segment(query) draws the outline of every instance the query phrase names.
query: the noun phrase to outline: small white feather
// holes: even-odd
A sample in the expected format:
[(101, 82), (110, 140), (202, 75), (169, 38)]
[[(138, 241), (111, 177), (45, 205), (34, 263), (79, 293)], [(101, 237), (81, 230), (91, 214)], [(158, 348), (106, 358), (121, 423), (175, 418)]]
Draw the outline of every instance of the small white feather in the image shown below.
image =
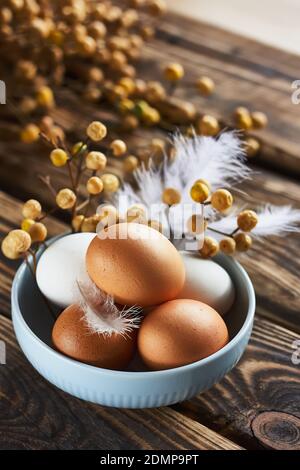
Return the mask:
[[(131, 204), (138, 203), (144, 204), (148, 208), (152, 218), (158, 219), (163, 224), (166, 231), (176, 231), (178, 227), (172, 226), (165, 216), (167, 206), (161, 203), (164, 188), (171, 187), (180, 191), (182, 198), (180, 205), (193, 203), (190, 197), (190, 188), (197, 179), (207, 179), (213, 190), (222, 187), (229, 187), (250, 177), (252, 171), (245, 165), (245, 156), (242, 145), (237, 132), (223, 132), (218, 138), (195, 136), (191, 138), (183, 137), (179, 132), (172, 138), (176, 151), (176, 158), (170, 163), (167, 156), (159, 167), (150, 166), (149, 170), (143, 165), (133, 173), (137, 187), (137, 191), (133, 190), (132, 186), (126, 183), (113, 199), (114, 204), (118, 206), (123, 214)], [(186, 220), (177, 220), (175, 225), (186, 226)], [(186, 212), (182, 210), (182, 215)]]
[[(300, 210), (294, 209), (290, 206), (276, 206), (268, 204), (257, 210), (259, 220), (256, 227), (251, 231), (251, 235), (255, 237), (265, 237), (273, 235), (279, 236), (289, 232), (299, 232), (300, 216)], [(229, 234), (236, 229), (237, 225), (236, 217), (238, 213), (245, 209), (244, 207), (236, 208), (228, 215), (209, 223), (209, 227), (222, 232)], [(216, 238), (222, 238), (222, 235), (215, 234)]]
[(258, 214), (259, 220), (257, 225), (252, 232), (255, 236), (259, 237), (263, 237), (273, 235), (282, 235), (289, 232), (299, 232), (300, 216), (300, 210), (292, 208), (291, 206), (276, 206), (268, 204), (259, 210), (258, 209)]
[(93, 332), (110, 336), (114, 333), (117, 333), (125, 336), (135, 328), (138, 328), (140, 319), (139, 315), (140, 309), (134, 306), (127, 309), (125, 307), (120, 311), (114, 303), (114, 302), (112, 297), (101, 290), (89, 279), (84, 281), (78, 281), (78, 285), (79, 295), (78, 302), (84, 313), (84, 317), (89, 328)]

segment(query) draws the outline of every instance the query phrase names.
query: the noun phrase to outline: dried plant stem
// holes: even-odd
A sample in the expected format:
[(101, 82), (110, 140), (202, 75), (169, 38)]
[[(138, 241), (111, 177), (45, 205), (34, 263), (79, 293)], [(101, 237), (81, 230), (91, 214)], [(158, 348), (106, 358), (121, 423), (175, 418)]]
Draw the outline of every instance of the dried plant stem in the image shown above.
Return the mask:
[(239, 230), (239, 227), (238, 227), (232, 231), (230, 235), (230, 236), (234, 236)]
[(40, 222), (47, 218), (49, 216), (56, 212), (59, 209), (55, 207), (56, 208), (53, 208), (47, 212), (44, 213), (41, 217), (36, 220), (39, 222)]
[(77, 212), (85, 208), (87, 204), (88, 206), (89, 202), (89, 198), (86, 199), (86, 200), (81, 203), (81, 204), (76, 207), (76, 212)]
[(234, 235), (232, 234), (228, 234), (219, 230), (212, 228), (208, 226), (207, 229), (208, 230), (210, 230), (211, 231), (227, 237), (231, 237)]
[(86, 206), (85, 207), (84, 215), (85, 217), (89, 214), (88, 213), (91, 203), (92, 199), (92, 195), (89, 195)]
[(75, 190), (75, 182), (72, 171), (71, 164), (71, 162), (68, 158), (67, 162), (67, 166), (69, 174), (71, 185), (73, 190)]
[(31, 254), (33, 261), (33, 271), (35, 275), (36, 273), (37, 265), (36, 252), (34, 250), (30, 249), (29, 248), (29, 253)]
[(52, 185), (51, 183), (51, 179), (49, 175), (43, 176), (45, 175), (38, 175), (38, 178), (46, 185), (53, 196), (56, 200), (56, 191)]
[(58, 147), (55, 141), (52, 141), (45, 133), (41, 132), (39, 133), (41, 134), (39, 134), (42, 139), (52, 148), (55, 147), (53, 148), (58, 148)]

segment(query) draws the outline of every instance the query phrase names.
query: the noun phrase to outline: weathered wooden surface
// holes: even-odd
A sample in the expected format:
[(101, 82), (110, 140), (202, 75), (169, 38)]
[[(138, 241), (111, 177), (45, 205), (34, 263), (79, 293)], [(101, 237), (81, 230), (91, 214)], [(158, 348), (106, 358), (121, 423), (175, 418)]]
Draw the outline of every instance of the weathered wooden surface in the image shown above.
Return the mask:
[(18, 347), (12, 328), (11, 321), (0, 315), (1, 328), (0, 339), (5, 341), (7, 348), (7, 364), (1, 366), (0, 385), (0, 449), (124, 449), (182, 449), (201, 449), (237, 450), (241, 447), (195, 421), (182, 415), (171, 409), (165, 408), (154, 410), (121, 410), (102, 407), (80, 401), (62, 392), (42, 379), (28, 363)]
[[(177, 407), (178, 411), (182, 411), (189, 417), (200, 420), (204, 424), (225, 436), (232, 439), (248, 449), (262, 448), (266, 446), (274, 449), (291, 448), (300, 450), (300, 402), (299, 398), (300, 388), (300, 366), (292, 363), (293, 342), (299, 338), (298, 334), (281, 327), (267, 320), (263, 320), (257, 311), (255, 324), (249, 345), (239, 365), (217, 385), (207, 392)], [(252, 427), (260, 418), (261, 413), (267, 413), (264, 417), (269, 422), (268, 426)]]
[[(270, 124), (263, 132), (255, 133), (262, 143), (262, 151), (257, 160), (296, 174), (300, 175), (299, 150), (300, 139), (299, 128), (299, 106), (292, 103), (292, 82), (299, 78), (300, 57), (292, 54), (286, 53), (214, 27), (172, 14), (168, 14), (167, 19), (162, 22), (158, 30), (156, 39), (145, 48), (142, 60), (138, 66), (140, 75), (149, 78), (161, 77), (161, 67), (171, 59), (180, 61), (186, 68), (186, 77), (177, 92), (179, 96), (189, 98), (196, 104), (199, 112), (213, 113), (227, 125), (232, 125), (232, 112), (237, 105), (244, 105), (253, 110), (262, 110), (268, 113)], [(72, 112), (68, 114), (65, 98), (58, 93), (58, 109), (55, 114), (59, 124), (63, 124), (72, 132), (93, 117), (98, 116), (105, 120), (111, 120), (111, 115), (104, 110), (102, 103), (96, 108), (90, 107), (90, 113), (86, 112), (87, 108), (75, 97), (73, 101)], [(212, 76), (216, 83), (216, 91), (209, 99), (198, 96), (191, 82), (200, 75)], [(1, 110), (0, 131), (1, 140), (15, 136), (15, 131), (12, 123), (7, 123), (3, 106)], [(8, 155), (0, 145), (0, 161), (3, 172), (3, 181), (5, 177), (4, 165), (11, 165), (8, 160), (17, 158), (14, 152)]]
[[(28, 363), (17, 346), (10, 319), (10, 287), (17, 263), (0, 258), (0, 338), (6, 342), (8, 350), (7, 365), (0, 367), (0, 448), (23, 449), (140, 449), (232, 449), (245, 448), (300, 449), (300, 367), (292, 362), (293, 344), (300, 334), (299, 236), (290, 235), (281, 239), (273, 237), (266, 242), (256, 242), (250, 254), (245, 254), (240, 260), (250, 274), (256, 291), (257, 301), (256, 322), (249, 346), (239, 365), (217, 385), (203, 394), (185, 403), (169, 408), (136, 411), (108, 409), (79, 401), (51, 386), (38, 375)], [(172, 58), (183, 63), (192, 80), (203, 73), (212, 76), (217, 84), (216, 94), (208, 99), (193, 98), (201, 112), (212, 112), (230, 125), (228, 118), (236, 105), (241, 104), (269, 112), (270, 126), (258, 136), (263, 142), (261, 155), (255, 160), (255, 169), (260, 171), (253, 180), (243, 184), (248, 206), (255, 207), (266, 201), (277, 204), (290, 204), (300, 208), (300, 189), (298, 181), (292, 178), (300, 175), (300, 130), (297, 106), (291, 104), (291, 82), (298, 78), (300, 58), (269, 48), (209, 26), (171, 15), (161, 25), (156, 40), (147, 47), (140, 72), (148, 77), (157, 77), (161, 65)], [(36, 178), (38, 173), (49, 173), (48, 149), (40, 143), (26, 147), (17, 140), (17, 127), (5, 118), (5, 109), (1, 107), (0, 126), (0, 188), (7, 192), (0, 192), (0, 236), (19, 224), (21, 219), (21, 200), (36, 195), (48, 208), (52, 204), (51, 197)], [(85, 125), (94, 118), (114, 123), (114, 115), (101, 106), (96, 107), (80, 102), (75, 95), (64, 90), (58, 93), (59, 106), (55, 112), (56, 121), (66, 128), (68, 136), (75, 140), (82, 138)], [(153, 137), (153, 131), (139, 130), (127, 141), (132, 149)], [(50, 235), (63, 232), (66, 225), (52, 217), (47, 223)], [(65, 170), (49, 169), (56, 174), (55, 183), (58, 188), (66, 185)], [(191, 87), (183, 86), (178, 91), (179, 96), (196, 96)], [(110, 166), (120, 175), (120, 161), (114, 160)], [(290, 177), (276, 173), (275, 168), (282, 168)], [(261, 168), (260, 163), (272, 165), (272, 171)]]
[[(59, 415), (61, 400), (67, 408), (71, 407), (79, 422), (79, 434), (86, 432), (87, 420), (91, 420), (90, 414), (93, 409), (93, 425), (102, 426), (108, 419), (110, 432), (93, 439), (92, 434), (88, 434), (82, 444), (82, 448), (101, 448), (113, 445), (125, 446), (126, 439), (122, 432), (123, 427), (129, 426), (133, 434), (127, 444), (130, 448), (155, 448), (157, 444), (156, 435), (149, 437), (155, 427), (160, 428), (159, 419), (164, 423), (162, 433), (167, 435), (158, 448), (168, 448), (168, 444), (174, 448), (191, 448), (194, 437), (190, 433), (200, 434), (193, 448), (221, 448), (235, 444), (247, 448), (254, 448), (284, 446), (300, 448), (300, 439), (293, 437), (291, 442), (286, 440), (286, 435), (279, 436), (274, 430), (271, 436), (266, 434), (270, 428), (261, 426), (253, 432), (252, 421), (258, 418), (262, 412), (286, 413), (279, 415), (288, 435), (294, 436), (294, 420), (300, 420), (300, 368), (292, 363), (293, 343), (300, 336), (295, 331), (291, 331), (276, 325), (274, 319), (284, 315), (286, 307), (295, 293), (287, 291), (287, 299), (283, 300), (282, 294), (278, 286), (278, 296), (274, 295), (272, 280), (276, 281), (277, 272), (267, 271), (257, 281), (257, 287), (269, 277), (269, 284), (261, 286), (263, 294), (258, 300), (257, 318), (250, 344), (240, 364), (217, 385), (207, 392), (190, 401), (174, 407), (181, 415), (173, 414), (171, 410), (163, 409), (158, 412), (146, 411), (116, 411), (85, 404), (58, 391), (41, 379), (26, 362), (16, 345), (9, 320), (5, 318), (10, 316), (10, 287), (16, 264), (2, 258), (0, 266), (1, 293), (0, 300), (1, 324), (3, 324), (1, 336), (9, 346), (8, 363), (3, 369), (5, 373), (2, 377), (5, 397), (11, 400), (8, 405), (15, 408), (11, 412), (16, 420), (15, 400), (10, 397), (11, 390), (15, 389), (15, 393), (22, 405), (18, 415), (21, 421), (40, 422), (37, 440), (31, 445), (44, 448), (60, 448), (64, 446), (77, 446), (76, 440), (56, 437), (57, 428), (62, 426)], [(0, 229), (5, 232), (20, 221), (20, 202), (0, 192)], [(27, 416), (26, 406), (35, 406), (27, 404), (28, 396), (49, 396), (49, 392), (51, 397), (50, 403), (44, 404), (42, 399), (35, 405), (37, 414), (42, 406), (45, 415), (42, 419), (36, 414)], [(248, 266), (253, 270), (252, 277), (256, 281), (256, 273), (260, 273), (268, 259), (259, 259), (254, 262), (248, 257)], [(60, 233), (67, 227), (54, 219), (49, 219), (48, 225), (50, 235)], [(215, 436), (204, 432), (199, 422), (219, 434), (220, 440), (214, 442)], [(295, 302), (295, 311), (291, 315), (291, 324), (297, 326), (296, 311), (299, 300), (299, 294)], [(28, 446), (24, 433), (20, 435), (15, 445)], [(177, 429), (177, 434), (169, 436), (166, 430), (169, 426)], [(48, 426), (55, 431), (49, 444)], [(75, 425), (68, 414), (67, 428)], [(13, 446), (13, 443), (6, 438), (4, 446)], [(144, 431), (145, 419), (148, 424), (148, 434)], [(288, 265), (282, 275), (289, 276)], [(14, 435), (14, 424), (11, 424), (12, 439)], [(272, 321), (264, 320), (262, 315), (270, 317)], [(19, 379), (15, 385), (9, 381), (17, 380), (16, 375)], [(268, 301), (268, 291), (273, 301)], [(57, 408), (51, 410), (54, 402)], [(22, 374), (17, 374), (17, 370), (22, 370)], [(119, 426), (113, 424), (120, 420)], [(140, 436), (139, 444), (135, 439)], [(170, 419), (175, 423), (172, 427)], [(27, 386), (30, 391), (25, 392)], [(274, 435), (278, 436), (274, 442)], [(117, 436), (118, 429), (121, 435)], [(261, 253), (257, 247), (256, 252)]]

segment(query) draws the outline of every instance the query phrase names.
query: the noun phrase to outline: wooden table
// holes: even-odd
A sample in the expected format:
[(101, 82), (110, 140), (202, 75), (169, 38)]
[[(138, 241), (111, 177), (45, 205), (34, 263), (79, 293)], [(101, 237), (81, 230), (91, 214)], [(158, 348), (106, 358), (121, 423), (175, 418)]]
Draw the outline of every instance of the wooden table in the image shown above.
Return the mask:
[[(10, 318), (10, 288), (17, 264), (1, 257), (0, 272), (0, 305), (1, 321), (0, 338), (5, 342), (7, 350), (7, 364), (0, 367), (0, 449), (212, 449), (300, 449), (300, 366), (292, 363), (293, 343), (300, 335), (299, 236), (291, 235), (281, 239), (273, 237), (265, 243), (257, 242), (250, 254), (240, 259), (251, 276), (257, 295), (256, 321), (249, 346), (239, 365), (219, 383), (208, 391), (186, 402), (171, 407), (151, 410), (126, 410), (110, 409), (83, 402), (62, 392), (42, 379), (26, 360), (19, 348), (14, 335)], [(249, 195), (247, 203), (257, 205), (265, 201), (279, 204), (291, 204), (300, 209), (300, 189), (298, 179), (300, 172), (300, 107), (290, 104), (291, 82), (299, 77), (300, 58), (264, 46), (206, 25), (169, 15), (168, 20), (162, 23), (155, 41), (147, 47), (141, 69), (145, 75), (156, 76), (160, 65), (171, 58), (182, 62), (192, 78), (204, 73), (213, 76), (217, 84), (216, 94), (208, 100), (196, 96), (195, 101), (199, 108), (216, 114), (226, 121), (236, 104), (247, 104), (253, 109), (267, 110), (271, 125), (260, 135), (264, 149), (253, 165), (258, 171), (252, 181), (243, 184), (243, 188)], [(38, 144), (27, 147), (16, 141), (14, 122), (8, 122), (3, 109), (0, 126), (0, 229), (3, 234), (20, 222), (21, 199), (36, 195), (46, 206), (50, 204), (48, 196), (34, 176), (48, 168), (48, 150)], [(111, 119), (110, 113), (79, 102), (72, 94), (62, 91), (54, 118), (66, 127), (70, 137), (78, 139), (77, 122), (83, 126), (93, 118)], [(60, 233), (65, 227), (61, 220), (51, 219), (48, 224), (50, 235)], [(149, 136), (149, 131), (138, 131), (131, 141), (133, 146)], [(195, 93), (187, 87), (178, 92), (183, 96)], [(63, 173), (59, 172), (59, 183), (64, 181)]]

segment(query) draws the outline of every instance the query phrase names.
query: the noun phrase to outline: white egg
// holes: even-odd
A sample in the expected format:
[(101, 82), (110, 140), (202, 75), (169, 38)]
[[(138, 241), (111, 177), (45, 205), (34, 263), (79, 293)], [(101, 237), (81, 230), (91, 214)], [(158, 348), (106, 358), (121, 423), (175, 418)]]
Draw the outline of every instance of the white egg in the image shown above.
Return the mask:
[(207, 260), (200, 258), (197, 254), (182, 251), (181, 254), (186, 270), (186, 276), (185, 283), (181, 292), (177, 298), (183, 298), (201, 301), (209, 305), (222, 315), (228, 312), (234, 302), (235, 292), (233, 283), (229, 275), (225, 269), (212, 260)]
[(36, 276), (38, 286), (43, 294), (51, 301), (64, 308), (74, 303), (78, 297), (78, 293), (77, 280), (84, 280), (87, 275), (85, 264), (85, 258), (87, 249), (90, 243), (95, 236), (95, 233), (77, 233), (64, 236), (50, 245), (41, 256), (38, 262)]

